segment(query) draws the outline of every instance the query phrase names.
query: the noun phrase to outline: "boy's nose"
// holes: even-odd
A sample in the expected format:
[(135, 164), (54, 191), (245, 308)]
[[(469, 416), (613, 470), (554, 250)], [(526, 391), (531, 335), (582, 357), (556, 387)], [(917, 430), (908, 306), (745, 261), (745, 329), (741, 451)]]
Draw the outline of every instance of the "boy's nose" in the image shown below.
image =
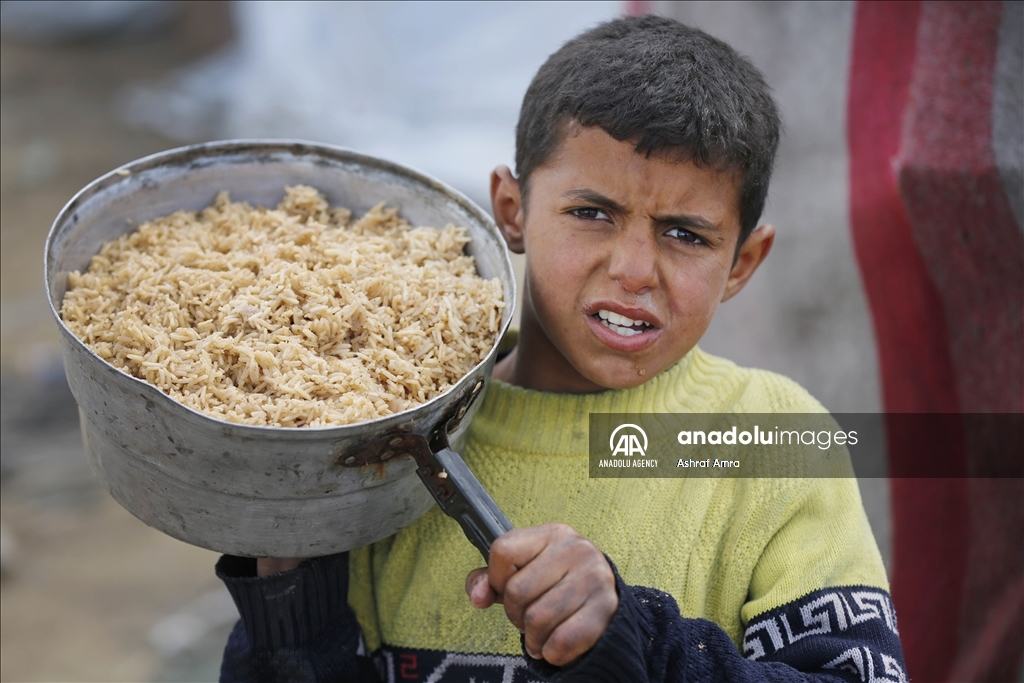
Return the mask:
[(635, 235), (623, 235), (613, 246), (609, 264), (608, 274), (610, 278), (618, 282), (628, 293), (641, 295), (646, 293), (657, 286), (658, 282), (656, 263), (656, 245), (652, 237), (641, 236)]

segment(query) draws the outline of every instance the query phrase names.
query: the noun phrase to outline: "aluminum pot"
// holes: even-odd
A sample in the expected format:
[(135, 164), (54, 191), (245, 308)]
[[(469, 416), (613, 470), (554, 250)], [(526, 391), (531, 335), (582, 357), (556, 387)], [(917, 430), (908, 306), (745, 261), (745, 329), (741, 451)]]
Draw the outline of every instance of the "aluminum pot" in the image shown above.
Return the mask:
[(483, 277), (501, 279), (505, 303), (498, 340), (508, 328), (515, 299), (515, 280), (505, 243), (490, 217), (466, 197), (433, 178), (397, 164), (336, 147), (297, 141), (241, 141), (198, 144), (146, 157), (104, 175), (81, 190), (57, 216), (46, 242), (45, 277), (51, 311), (60, 326), (66, 374), (79, 407), (84, 446), (92, 465), (115, 499), (142, 521), (180, 540), (219, 552), (256, 557), (311, 557), (352, 549), (386, 537), (422, 516), (434, 502), (455, 501), (443, 464), (431, 471), (429, 451), (417, 453), (428, 440), (444, 451), (453, 474), (466, 466), (446, 448), (446, 439), (458, 444), (479, 403), (497, 355), (497, 339), (484, 360), (445, 393), (414, 409), (355, 425), (326, 428), (277, 428), (226, 423), (186, 407), (154, 387), (105, 362), (68, 330), (58, 314), (70, 271), (84, 271), (102, 244), (133, 230), (139, 223), (181, 210), (197, 210), (210, 205), (218, 191), (229, 190), (232, 199), (270, 207), (280, 202), (286, 185), (306, 184), (321, 190), (331, 205), (348, 207), (358, 215), (384, 200), (414, 225), (466, 225), (472, 240), (467, 247)]

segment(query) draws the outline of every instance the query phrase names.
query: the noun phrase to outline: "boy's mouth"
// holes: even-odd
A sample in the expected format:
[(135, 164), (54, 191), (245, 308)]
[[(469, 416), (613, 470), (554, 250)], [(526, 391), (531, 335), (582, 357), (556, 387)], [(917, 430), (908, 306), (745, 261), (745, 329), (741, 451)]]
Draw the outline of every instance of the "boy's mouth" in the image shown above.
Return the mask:
[(625, 337), (629, 337), (642, 334), (652, 329), (652, 324), (639, 320), (634, 320), (628, 317), (606, 309), (601, 309), (591, 317), (593, 317), (604, 326), (621, 336)]

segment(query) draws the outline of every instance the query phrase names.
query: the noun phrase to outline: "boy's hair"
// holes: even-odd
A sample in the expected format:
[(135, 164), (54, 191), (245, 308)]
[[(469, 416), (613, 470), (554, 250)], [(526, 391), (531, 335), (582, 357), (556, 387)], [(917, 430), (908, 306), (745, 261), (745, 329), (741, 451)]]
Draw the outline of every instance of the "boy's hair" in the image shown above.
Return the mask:
[(634, 142), (637, 154), (666, 152), (705, 167), (738, 173), (741, 244), (756, 226), (764, 207), (781, 125), (777, 107), (759, 70), (724, 42), (671, 19), (649, 15), (616, 19), (599, 25), (574, 38), (549, 57), (533, 79), (525, 95), (516, 129), (516, 167), (525, 200), (531, 173), (554, 153), (570, 125), (599, 126), (616, 140)]

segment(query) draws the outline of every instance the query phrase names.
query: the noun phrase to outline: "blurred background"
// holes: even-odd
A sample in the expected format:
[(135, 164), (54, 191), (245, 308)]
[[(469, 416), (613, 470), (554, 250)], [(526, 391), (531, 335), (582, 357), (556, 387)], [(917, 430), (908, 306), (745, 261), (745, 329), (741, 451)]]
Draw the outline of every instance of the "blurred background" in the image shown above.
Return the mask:
[[(901, 290), (883, 288), (886, 273), (906, 271), (899, 262), (879, 267), (864, 254), (887, 239), (871, 235), (889, 225), (873, 214), (865, 219), (859, 160), (863, 157), (850, 98), (859, 73), (869, 73), (871, 85), (909, 94), (876, 124), (874, 141), (905, 136), (914, 97), (924, 97), (915, 61), (946, 17), (940, 5), (960, 7), (959, 24), (977, 28), (965, 45), (989, 47), (986, 156), (972, 173), (993, 172), (1013, 231), (995, 241), (997, 250), (1019, 254), (1021, 215), (1021, 35), (1024, 31), (1021, 2), (900, 3), (874, 14), (853, 2), (647, 2), (387, 3), (92, 1), (0, 3), (0, 346), (2, 469), (1, 681), (205, 681), (217, 678), (220, 652), (237, 613), (212, 572), (216, 554), (171, 539), (133, 519), (100, 488), (82, 454), (75, 403), (64, 378), (56, 326), (47, 305), (42, 277), (43, 243), (56, 213), (85, 183), (128, 161), (182, 144), (236, 137), (300, 138), (337, 144), (420, 168), (459, 189), (488, 209), (488, 173), (497, 164), (513, 165), (515, 120), (528, 81), (549, 53), (583, 29), (619, 15), (653, 12), (674, 17), (728, 41), (764, 71), (781, 106), (786, 126), (765, 218), (780, 230), (773, 254), (741, 296), (723, 307), (702, 345), (708, 351), (794, 377), (834, 412), (917, 411), (922, 406), (900, 401), (899, 376), (915, 374), (891, 360), (893, 348), (922, 353), (886, 322), (888, 300), (901, 301)], [(1024, 599), (1006, 591), (994, 600), (1010, 615), (993, 643), (1016, 651), (1011, 678), (986, 677), (951, 660), (918, 680), (1019, 680)], [(864, 479), (861, 493), (891, 574), (894, 556), (891, 487), (887, 479)], [(1001, 391), (1011, 399), (984, 409), (1020, 412), (1020, 330), (1014, 326), (995, 352), (1011, 358), (995, 369), (1012, 380)], [(908, 61), (908, 76), (894, 85), (865, 61), (886, 45)], [(924, 309), (923, 318), (957, 324), (956, 308)], [(1019, 320), (1021, 311), (1014, 293), (992, 316)], [(1019, 287), (1020, 268), (1012, 258), (1000, 291)], [(888, 199), (866, 199), (871, 206), (908, 196), (909, 179)], [(971, 649), (960, 619), (948, 638)], [(950, 379), (960, 409), (970, 392)], [(1017, 553), (1003, 561), (1016, 577)], [(926, 280), (943, 284), (933, 268)], [(925, 381), (915, 391), (935, 394)]]

